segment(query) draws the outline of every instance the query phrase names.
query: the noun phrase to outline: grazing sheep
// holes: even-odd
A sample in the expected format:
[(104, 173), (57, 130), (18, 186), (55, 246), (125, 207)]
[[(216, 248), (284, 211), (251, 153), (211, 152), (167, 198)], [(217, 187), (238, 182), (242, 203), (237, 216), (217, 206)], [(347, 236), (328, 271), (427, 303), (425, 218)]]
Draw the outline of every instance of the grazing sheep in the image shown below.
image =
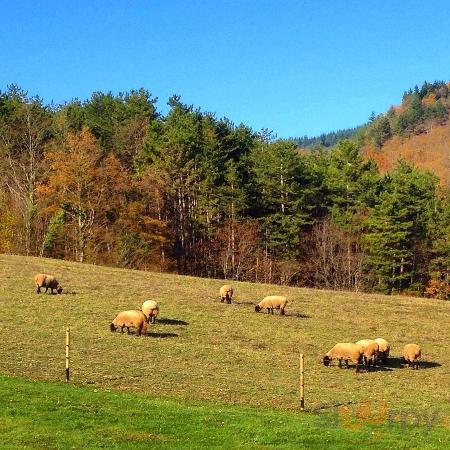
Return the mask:
[(159, 306), (156, 301), (150, 300), (146, 300), (143, 304), (141, 308), (142, 312), (146, 315), (151, 322), (151, 323), (155, 323), (156, 322), (156, 318), (159, 314)]
[(286, 297), (282, 296), (267, 296), (257, 305), (255, 307), (255, 312), (259, 312), (262, 309), (267, 308), (269, 314), (274, 314), (273, 309), (280, 309), (280, 315), (285, 315), (285, 308), (288, 303)]
[(408, 363), (408, 366), (413, 368), (414, 369), (418, 370), (419, 366), (419, 361), (418, 361), (421, 357), (421, 349), (419, 345), (415, 344), (406, 344), (403, 350), (403, 358), (406, 363)]
[(63, 289), (59, 284), (59, 283), (55, 277), (51, 275), (47, 274), (36, 274), (35, 277), (35, 282), (37, 289), (37, 293), (40, 294), (41, 290), (41, 288), (45, 288), (45, 293), (47, 292), (50, 287), (51, 290), (51, 294), (54, 294), (53, 290), (55, 289), (58, 294), (62, 293)]
[(323, 358), (323, 364), (328, 367), (330, 363), (333, 359), (338, 359), (340, 369), (342, 366), (342, 360), (345, 360), (347, 368), (349, 367), (349, 360), (356, 365), (356, 372), (359, 372), (359, 367), (363, 361), (363, 349), (360, 345), (352, 343), (337, 343)]
[(233, 293), (233, 289), (231, 285), (223, 285), (220, 289), (219, 293), (221, 302), (222, 302), (226, 301), (226, 303), (231, 304)]
[(381, 338), (376, 338), (375, 341), (379, 346), (378, 361), (381, 361), (384, 366), (387, 362), (389, 356), (390, 350), (390, 345), (385, 339)]
[(378, 357), (379, 345), (374, 340), (368, 339), (364, 339), (355, 343), (363, 348), (363, 357), (366, 368), (371, 364), (374, 365)]
[(115, 318), (110, 325), (111, 332), (117, 331), (115, 330), (120, 327), (123, 334), (123, 328), (127, 327), (127, 333), (130, 334), (130, 327), (137, 329), (137, 335), (145, 335), (147, 331), (148, 323), (148, 318), (142, 311), (138, 310), (128, 310), (119, 313)]

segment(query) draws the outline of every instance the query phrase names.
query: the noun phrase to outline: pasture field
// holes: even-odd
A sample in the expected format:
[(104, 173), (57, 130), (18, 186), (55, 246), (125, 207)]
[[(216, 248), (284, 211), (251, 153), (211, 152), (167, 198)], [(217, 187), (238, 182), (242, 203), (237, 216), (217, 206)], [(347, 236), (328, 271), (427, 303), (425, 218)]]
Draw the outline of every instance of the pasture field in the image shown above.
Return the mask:
[[(425, 417), (432, 418), (433, 425), (449, 427), (450, 303), (439, 300), (312, 290), (270, 285), (234, 282), (234, 304), (219, 303), (218, 290), (224, 281), (104, 267), (41, 258), (0, 255), (0, 375), (38, 380), (64, 381), (64, 345), (66, 326), (70, 325), (72, 332), (71, 367), (71, 384), (87, 388), (144, 394), (145, 399), (182, 403), (189, 401), (238, 406), (245, 408), (298, 415), (299, 391), (299, 354), (305, 354), (305, 400), (308, 411), (331, 411), (334, 405), (370, 404), (375, 412), (385, 405), (388, 419), (417, 423)], [(390, 366), (356, 374), (353, 370), (322, 366), (322, 357), (335, 343), (384, 336), (392, 345)], [(120, 310), (139, 308), (145, 299), (156, 299), (162, 309), (156, 325), (150, 324), (147, 337), (110, 332), (109, 323)], [(288, 296), (287, 316), (255, 314), (253, 304), (269, 294)], [(62, 295), (36, 294), (33, 278), (38, 271), (56, 275), (65, 289)], [(413, 371), (399, 364), (402, 347), (411, 341), (420, 344), (424, 352), (421, 370)]]
[(335, 416), (247, 407), (239, 405), (215, 404), (211, 402), (189, 402), (155, 398), (137, 393), (128, 393), (97, 389), (89, 386), (79, 387), (52, 382), (27, 380), (0, 376), (0, 449), (36, 448), (40, 449), (97, 448), (172, 449), (227, 448), (257, 449), (266, 448), (321, 449), (327, 448), (342, 449), (368, 447), (372, 449), (436, 449), (449, 448), (448, 429), (442, 426), (414, 425), (390, 421), (376, 424), (351, 423), (346, 426), (337, 426)]

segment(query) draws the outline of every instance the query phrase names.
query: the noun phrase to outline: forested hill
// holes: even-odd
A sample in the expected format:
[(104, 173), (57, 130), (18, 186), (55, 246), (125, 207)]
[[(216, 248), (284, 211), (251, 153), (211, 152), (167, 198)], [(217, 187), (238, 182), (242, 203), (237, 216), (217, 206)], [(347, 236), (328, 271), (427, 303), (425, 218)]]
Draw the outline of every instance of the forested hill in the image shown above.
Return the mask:
[(376, 117), (372, 117), (361, 147), (363, 155), (373, 158), (378, 164), (381, 171), (385, 172), (393, 169), (399, 158), (403, 158), (418, 167), (431, 170), (439, 176), (443, 185), (450, 187), (450, 125), (449, 121), (450, 99), (449, 93), (450, 84), (442, 81), (431, 83), (426, 82), (419, 88), (418, 86), (405, 92), (401, 104), (390, 108), (387, 112)]
[[(169, 99), (169, 111), (164, 115), (158, 112), (156, 99), (145, 88), (118, 94), (96, 92), (85, 102), (75, 100), (59, 106), (47, 105), (13, 85), (0, 95), (0, 252), (47, 256), (111, 265), (230, 279), (289, 284), (319, 288), (409, 293), (449, 298), (450, 258), (450, 198), (447, 190), (439, 188), (439, 179), (431, 173), (421, 171), (402, 159), (388, 174), (380, 172), (374, 161), (362, 158), (358, 144), (347, 139), (327, 151), (300, 152), (292, 140), (274, 140), (266, 133), (257, 133), (244, 124), (238, 125), (183, 103), (177, 95)], [(365, 145), (378, 145), (377, 152), (398, 134), (404, 140), (423, 132), (416, 114), (435, 128), (447, 120), (447, 85), (438, 84), (428, 93), (407, 92), (403, 106), (373, 120), (364, 138)]]
[(424, 82), (420, 88), (417, 86), (404, 92), (401, 104), (397, 106), (392, 106), (386, 113), (377, 115), (372, 113), (367, 124), (356, 127), (323, 134), (315, 137), (305, 137), (292, 139), (300, 148), (305, 149), (330, 148), (335, 146), (341, 139), (351, 139), (359, 146), (364, 157), (374, 159), (383, 173), (393, 169), (397, 163), (398, 159), (402, 158), (416, 166), (424, 169), (428, 169), (440, 176), (441, 184), (450, 187), (450, 124), (448, 120), (450, 107), (450, 99), (449, 94), (450, 84), (443, 81), (436, 81), (432, 83)]
[(318, 136), (312, 137), (305, 136), (298, 138), (291, 138), (300, 148), (305, 149), (316, 149), (322, 147), (328, 148), (333, 147), (340, 141), (346, 139), (351, 139), (355, 140), (360, 135), (364, 133), (364, 131), (367, 127), (367, 124), (356, 127), (325, 133)]

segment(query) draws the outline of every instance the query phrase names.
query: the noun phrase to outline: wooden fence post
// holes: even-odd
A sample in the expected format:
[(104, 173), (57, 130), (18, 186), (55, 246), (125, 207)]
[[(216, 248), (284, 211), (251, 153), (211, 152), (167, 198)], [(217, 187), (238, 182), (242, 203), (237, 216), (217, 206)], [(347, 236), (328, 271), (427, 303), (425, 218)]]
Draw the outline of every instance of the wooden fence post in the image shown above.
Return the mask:
[(66, 332), (66, 337), (65, 356), (65, 365), (66, 367), (65, 371), (66, 377), (66, 382), (69, 382), (70, 377), (69, 358), (70, 338), (70, 327), (67, 327)]
[(304, 355), (300, 353), (300, 408), (303, 412), (304, 408)]

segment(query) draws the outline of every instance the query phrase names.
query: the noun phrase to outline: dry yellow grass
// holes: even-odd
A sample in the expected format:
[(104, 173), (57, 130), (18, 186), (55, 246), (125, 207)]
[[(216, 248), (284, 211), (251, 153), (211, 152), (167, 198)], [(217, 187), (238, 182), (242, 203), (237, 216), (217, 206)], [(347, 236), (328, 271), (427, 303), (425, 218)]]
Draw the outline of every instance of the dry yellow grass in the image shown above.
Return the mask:
[[(38, 258), (0, 255), (0, 373), (37, 379), (64, 380), (64, 350), (65, 328), (70, 324), (72, 332), (71, 374), (73, 384), (90, 384), (113, 389), (139, 391), (151, 396), (203, 400), (296, 410), (299, 399), (299, 354), (305, 353), (306, 375), (306, 404), (309, 409), (324, 404), (387, 400), (389, 411), (437, 410), (442, 420), (447, 423), (449, 382), (450, 303), (436, 300), (313, 290), (234, 282), (235, 293), (232, 306), (219, 302), (218, 291), (224, 281), (126, 270)], [(392, 343), (393, 367), (356, 374), (353, 370), (322, 366), (322, 355), (336, 343), (383, 336)], [(119, 310), (139, 308), (145, 299), (155, 299), (162, 308), (157, 323), (149, 326), (149, 335), (143, 338), (109, 331), (109, 324)], [(288, 296), (287, 316), (256, 314), (253, 304), (270, 294)], [(38, 271), (56, 275), (65, 289), (62, 295), (36, 295), (33, 278)], [(399, 361), (403, 346), (411, 341), (420, 344), (423, 351), (424, 368), (416, 371), (400, 366)]]

